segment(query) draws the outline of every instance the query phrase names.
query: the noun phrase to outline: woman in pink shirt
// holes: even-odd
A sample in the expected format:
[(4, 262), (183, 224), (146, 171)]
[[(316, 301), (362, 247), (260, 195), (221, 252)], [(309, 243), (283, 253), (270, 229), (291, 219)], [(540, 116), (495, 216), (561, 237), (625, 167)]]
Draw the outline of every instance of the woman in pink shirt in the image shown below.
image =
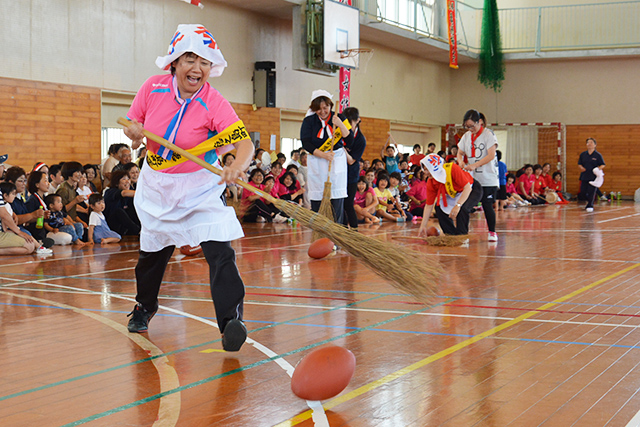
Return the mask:
[[(176, 246), (201, 247), (210, 269), (210, 286), (224, 350), (238, 351), (246, 339), (246, 329), (242, 321), (244, 289), (235, 261), (235, 253), (229, 241), (243, 237), (242, 228), (232, 207), (225, 206), (221, 198), (226, 186), (243, 176), (252, 158), (254, 147), (247, 131), (228, 101), (207, 82), (207, 78), (220, 76), (227, 64), (211, 33), (203, 25), (179, 25), (169, 44), (168, 55), (156, 59), (156, 66), (171, 73), (150, 77), (139, 90), (127, 115), (132, 124), (124, 133), (132, 140), (132, 148), (137, 149), (143, 142), (145, 129), (196, 155), (222, 170), (221, 176), (215, 175), (193, 162), (152, 141), (147, 141), (147, 166), (142, 168), (134, 201), (142, 226), (140, 237), (140, 254), (136, 269), (137, 301), (128, 324), (128, 331), (142, 333), (148, 331), (148, 323), (158, 309), (158, 296), (164, 272)], [(236, 148), (236, 160), (229, 166), (221, 166), (221, 156)]]

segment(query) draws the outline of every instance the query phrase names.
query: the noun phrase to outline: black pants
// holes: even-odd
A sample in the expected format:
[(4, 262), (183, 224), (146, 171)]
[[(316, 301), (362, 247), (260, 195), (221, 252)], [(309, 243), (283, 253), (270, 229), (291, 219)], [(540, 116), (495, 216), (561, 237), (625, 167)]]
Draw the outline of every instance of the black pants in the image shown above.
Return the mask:
[(495, 232), (496, 216), (495, 211), (493, 205), (496, 200), (496, 196), (498, 187), (482, 187), (483, 193), (482, 199), (481, 201), (488, 229), (491, 232)]
[[(339, 199), (331, 199), (331, 203), (333, 207), (334, 215), (334, 221), (339, 224), (343, 224), (344, 203), (344, 199), (343, 198)], [(311, 208), (313, 212), (318, 212), (322, 201), (317, 201), (311, 200)]]
[(436, 205), (435, 209), (439, 224), (445, 234), (452, 235), (464, 235), (469, 233), (469, 216), (472, 209), (481, 201), (483, 194), (483, 190), (479, 183), (474, 180), (472, 191), (468, 198), (460, 209), (456, 219), (456, 223), (441, 209), (439, 205)]
[(357, 191), (357, 182), (352, 183), (347, 183), (347, 196), (344, 200), (344, 210), (347, 217), (343, 221), (352, 228), (358, 228), (358, 220), (356, 212), (354, 206), (354, 201), (355, 195)]
[[(210, 271), (210, 288), (216, 314), (217, 322), (222, 333), (226, 325), (232, 319), (242, 320), (243, 312), (243, 300), (245, 293), (244, 286), (235, 261), (235, 252), (229, 242), (208, 241), (200, 243)], [(139, 259), (135, 269), (137, 288), (136, 300), (147, 310), (154, 311), (158, 309), (158, 295), (166, 267), (176, 246), (168, 246), (157, 252), (148, 252), (140, 251)]]
[(587, 208), (591, 207), (592, 209), (595, 200), (597, 187), (595, 187), (588, 182), (590, 181), (581, 181), (581, 185), (580, 192), (585, 198), (587, 202)]
[(119, 208), (112, 211), (109, 218), (107, 220), (109, 226), (112, 230), (121, 235), (140, 235), (141, 226), (135, 209), (128, 207), (127, 209)]

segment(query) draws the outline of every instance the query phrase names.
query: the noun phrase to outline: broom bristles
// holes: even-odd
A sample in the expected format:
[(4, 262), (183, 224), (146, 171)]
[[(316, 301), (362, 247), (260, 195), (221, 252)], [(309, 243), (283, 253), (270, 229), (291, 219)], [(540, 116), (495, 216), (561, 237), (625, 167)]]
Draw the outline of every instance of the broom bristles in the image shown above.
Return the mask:
[(443, 234), (439, 236), (418, 237), (410, 236), (396, 236), (392, 238), (395, 240), (414, 240), (422, 242), (427, 244), (431, 246), (452, 247), (460, 246), (469, 240), (469, 235), (447, 235)]
[[(234, 182), (247, 190), (270, 201), (279, 209), (301, 223), (325, 235), (336, 244), (354, 256), (362, 261), (379, 275), (388, 280), (400, 291), (409, 294), (426, 303), (430, 302), (431, 297), (436, 295), (436, 280), (443, 271), (438, 262), (432, 259), (425, 259), (421, 253), (405, 249), (393, 244), (367, 237), (355, 231), (347, 229), (320, 215), (293, 203), (274, 198), (269, 194), (238, 179)], [(143, 130), (144, 136), (174, 151), (213, 173), (220, 175), (222, 171), (189, 152), (146, 130)], [(121, 117), (117, 121), (124, 126), (131, 126), (131, 122)], [(424, 262), (415, 262), (422, 258)]]
[(413, 296), (420, 301), (427, 303), (436, 295), (436, 281), (442, 272), (440, 265), (436, 260), (425, 258), (423, 253), (403, 248), (395, 244), (366, 236), (358, 232), (346, 228), (325, 217), (287, 201), (278, 200), (274, 202), (277, 207), (302, 224), (309, 227), (330, 239), (339, 247), (360, 260), (382, 277), (388, 280), (396, 288), (402, 292)]

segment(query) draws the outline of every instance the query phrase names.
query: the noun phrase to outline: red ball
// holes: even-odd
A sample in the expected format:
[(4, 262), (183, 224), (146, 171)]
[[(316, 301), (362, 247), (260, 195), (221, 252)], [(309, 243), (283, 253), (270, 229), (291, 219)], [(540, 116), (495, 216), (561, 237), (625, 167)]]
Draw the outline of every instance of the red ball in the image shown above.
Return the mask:
[(179, 249), (182, 254), (189, 256), (194, 256), (202, 252), (202, 249), (200, 245), (196, 246), (192, 246), (186, 245), (185, 246), (181, 246)]
[(316, 401), (325, 400), (336, 396), (347, 387), (355, 371), (356, 359), (352, 352), (344, 348), (336, 346), (327, 346), (315, 350), (303, 357), (295, 368), (291, 381), (291, 388), (294, 394), (302, 399)]
[(434, 226), (430, 226), (427, 230), (427, 236), (439, 236), (440, 234), (439, 229)]
[(320, 238), (311, 244), (308, 250), (308, 255), (312, 258), (319, 259), (323, 258), (328, 255), (335, 250), (334, 244), (330, 239), (326, 238)]

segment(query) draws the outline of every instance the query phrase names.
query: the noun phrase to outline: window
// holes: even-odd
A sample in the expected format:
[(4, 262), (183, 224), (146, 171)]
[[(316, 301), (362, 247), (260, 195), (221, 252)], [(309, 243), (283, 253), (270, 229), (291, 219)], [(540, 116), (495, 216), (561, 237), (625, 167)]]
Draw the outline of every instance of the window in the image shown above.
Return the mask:
[[(108, 149), (110, 145), (121, 143), (128, 144), (126, 145), (131, 146), (131, 140), (124, 134), (124, 130), (121, 128), (110, 128), (102, 127), (101, 154), (102, 159), (108, 157)], [(132, 153), (132, 158), (135, 159), (138, 157), (136, 153)]]
[(293, 150), (302, 148), (302, 144), (300, 139), (295, 138), (281, 138), (281, 151), (287, 158), (289, 161), (291, 157), (291, 153)]

